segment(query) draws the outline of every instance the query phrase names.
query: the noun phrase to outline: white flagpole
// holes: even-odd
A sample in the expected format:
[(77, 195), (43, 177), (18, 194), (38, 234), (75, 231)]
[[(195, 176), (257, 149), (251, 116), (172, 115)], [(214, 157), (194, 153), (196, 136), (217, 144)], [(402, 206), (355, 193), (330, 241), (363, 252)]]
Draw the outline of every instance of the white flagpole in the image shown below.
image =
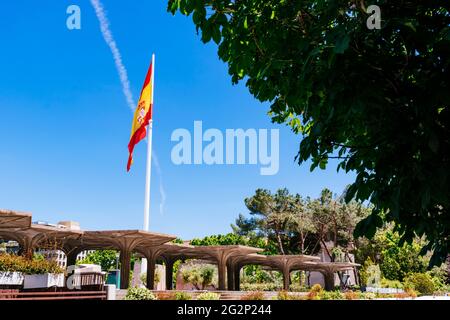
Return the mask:
[[(150, 119), (148, 127), (148, 136), (147, 138), (148, 142), (147, 151), (146, 174), (145, 195), (144, 214), (144, 218), (143, 227), (144, 231), (149, 231), (150, 209), (151, 173), (152, 148), (152, 119)], [(155, 60), (155, 56), (153, 53), (152, 58), (152, 72), (151, 79), (152, 83), (151, 98), (153, 104), (154, 90), (154, 80)], [(141, 275), (146, 274), (147, 272), (147, 258), (142, 258), (141, 262), (140, 271)]]
[[(148, 127), (148, 147), (147, 152), (146, 175), (145, 197), (144, 214), (144, 223), (143, 225), (144, 231), (149, 231), (150, 209), (150, 192), (151, 188), (150, 184), (151, 180), (151, 171), (152, 149), (152, 119), (150, 119)], [(152, 58), (152, 76), (151, 74), (152, 83), (151, 100), (153, 104), (154, 90), (154, 83), (155, 79), (154, 77), (155, 65), (155, 56), (153, 53)]]

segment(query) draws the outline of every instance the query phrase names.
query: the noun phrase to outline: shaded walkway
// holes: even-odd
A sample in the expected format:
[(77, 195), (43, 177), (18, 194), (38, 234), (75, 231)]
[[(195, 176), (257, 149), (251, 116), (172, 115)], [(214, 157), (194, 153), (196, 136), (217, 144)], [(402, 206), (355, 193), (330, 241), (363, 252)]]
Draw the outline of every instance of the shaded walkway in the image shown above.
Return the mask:
[(217, 265), (219, 282), (219, 290), (240, 290), (240, 269), (246, 265), (260, 265), (270, 269), (280, 271), (283, 275), (283, 288), (288, 291), (290, 283), (290, 273), (297, 270), (310, 271), (317, 271), (323, 274), (327, 291), (334, 289), (335, 273), (357, 268), (358, 264), (348, 263), (321, 262), (319, 257), (304, 255), (274, 255), (268, 256), (260, 254), (264, 249), (238, 245), (196, 246), (170, 243), (177, 237), (170, 235), (139, 230), (121, 230), (91, 231), (73, 230), (68, 228), (39, 225), (31, 222), (31, 214), (4, 210), (0, 210), (0, 238), (17, 241), (21, 247), (20, 254), (31, 258), (35, 249), (43, 249), (61, 250), (67, 255), (67, 266), (75, 264), (77, 255), (86, 250), (103, 250), (108, 249), (120, 251), (121, 273), (121, 290), (129, 287), (130, 263), (132, 253), (138, 253), (147, 259), (147, 288), (154, 289), (155, 267), (157, 261), (162, 260), (166, 266), (166, 289), (172, 289), (173, 265), (177, 260), (198, 259)]

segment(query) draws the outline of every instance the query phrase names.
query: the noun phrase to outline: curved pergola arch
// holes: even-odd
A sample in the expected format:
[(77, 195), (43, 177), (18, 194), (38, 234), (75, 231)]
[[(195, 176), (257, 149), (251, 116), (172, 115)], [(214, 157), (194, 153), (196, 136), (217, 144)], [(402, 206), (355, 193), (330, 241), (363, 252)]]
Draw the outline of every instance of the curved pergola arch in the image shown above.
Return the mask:
[(67, 265), (75, 264), (77, 255), (84, 250), (116, 250), (120, 252), (121, 272), (121, 289), (128, 288), (130, 269), (130, 261), (132, 253), (136, 252), (147, 259), (147, 288), (153, 289), (155, 267), (157, 259), (163, 259), (166, 263), (166, 285), (169, 290), (172, 285), (172, 279), (173, 263), (177, 260), (195, 259), (204, 260), (217, 265), (219, 278), (219, 290), (239, 290), (240, 280), (240, 269), (246, 265), (260, 265), (282, 272), (284, 280), (283, 285), (285, 290), (289, 290), (290, 278), (290, 273), (297, 270), (314, 271), (320, 272), (324, 275), (326, 288), (333, 289), (335, 272), (352, 269), (360, 265), (352, 263), (321, 262), (319, 257), (304, 255), (273, 255), (269, 256), (261, 254), (263, 249), (239, 245), (198, 246), (170, 243), (177, 237), (170, 235), (139, 230), (118, 230), (84, 231), (37, 224), (33, 224), (31, 214), (6, 210), (0, 210), (0, 238), (4, 238), (17, 241), (20, 245), (25, 256), (31, 258), (32, 252), (46, 241), (52, 240), (67, 256)]

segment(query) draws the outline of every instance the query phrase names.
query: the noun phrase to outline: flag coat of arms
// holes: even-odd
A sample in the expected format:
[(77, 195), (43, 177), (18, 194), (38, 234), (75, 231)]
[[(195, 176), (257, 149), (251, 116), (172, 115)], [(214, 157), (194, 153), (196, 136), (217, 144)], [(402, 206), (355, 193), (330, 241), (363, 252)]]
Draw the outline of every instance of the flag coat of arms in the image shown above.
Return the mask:
[(129, 155), (127, 166), (127, 171), (129, 171), (133, 162), (133, 152), (135, 145), (145, 138), (147, 134), (147, 127), (152, 119), (153, 99), (153, 87), (154, 75), (153, 70), (154, 66), (152, 61), (148, 70), (141, 93), (139, 101), (136, 109), (134, 115), (133, 120), (130, 140), (128, 145)]

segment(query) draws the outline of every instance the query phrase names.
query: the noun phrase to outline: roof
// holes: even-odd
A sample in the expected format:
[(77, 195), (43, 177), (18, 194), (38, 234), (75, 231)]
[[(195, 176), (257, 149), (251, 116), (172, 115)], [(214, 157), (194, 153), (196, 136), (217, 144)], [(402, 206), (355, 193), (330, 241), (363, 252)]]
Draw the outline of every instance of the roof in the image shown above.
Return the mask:
[(199, 259), (214, 263), (228, 261), (237, 265), (258, 264), (273, 269), (281, 270), (286, 268), (290, 270), (300, 269), (324, 272), (333, 272), (351, 269), (359, 265), (354, 263), (338, 262), (322, 262), (319, 257), (306, 255), (266, 255), (260, 254), (264, 249), (246, 246), (236, 245), (194, 246), (192, 245), (171, 243), (176, 237), (171, 235), (140, 230), (112, 230), (90, 231), (74, 230), (56, 226), (31, 223), (32, 214), (7, 210), (0, 210), (0, 238), (7, 238), (35, 248), (49, 243), (56, 245), (67, 253), (73, 250), (81, 251), (91, 249), (107, 249), (135, 251), (145, 256), (151, 255), (155, 258), (178, 259)]
[(30, 213), (20, 212), (0, 209), (0, 228), (25, 228), (30, 226), (31, 224), (31, 219), (32, 217)]

